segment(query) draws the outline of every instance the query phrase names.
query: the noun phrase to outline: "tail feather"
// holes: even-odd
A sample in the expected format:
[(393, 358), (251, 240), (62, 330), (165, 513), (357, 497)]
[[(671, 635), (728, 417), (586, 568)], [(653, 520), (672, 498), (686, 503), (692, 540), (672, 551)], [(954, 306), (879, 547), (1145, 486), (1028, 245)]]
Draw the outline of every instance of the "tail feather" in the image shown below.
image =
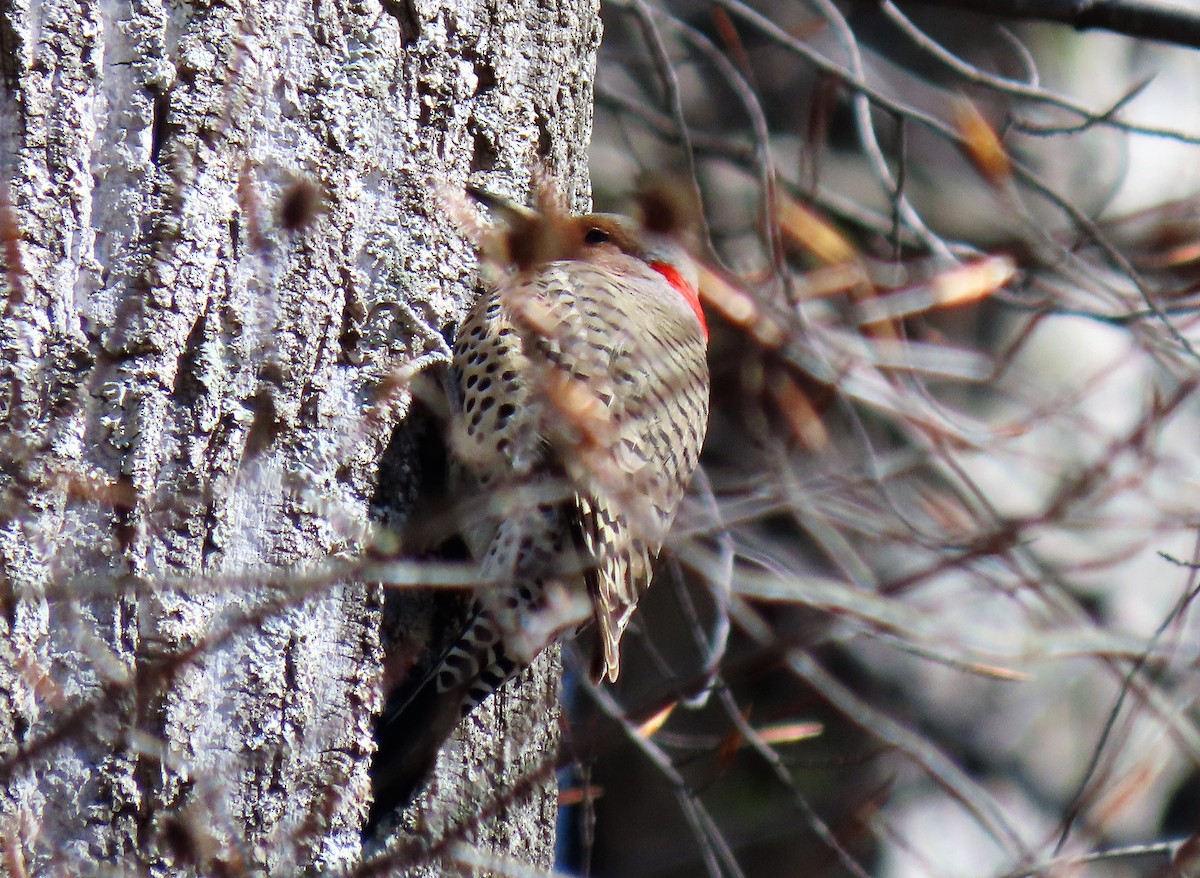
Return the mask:
[(386, 713), (377, 721), (376, 734), (377, 749), (371, 768), (373, 799), (363, 831), (364, 837), (370, 837), (388, 815), (411, 802), (432, 767), (438, 751), (459, 718), (458, 711), (447, 709), (447, 704), (437, 691), (433, 677), (424, 680), (399, 711)]
[(363, 832), (364, 837), (371, 836), (387, 816), (412, 801), (432, 768), (438, 752), (457, 724), (517, 673), (519, 666), (505, 654), (494, 623), (486, 612), (475, 607), (462, 633), (415, 686), (403, 688), (396, 693), (377, 721), (376, 734), (377, 749), (371, 770), (373, 800)]

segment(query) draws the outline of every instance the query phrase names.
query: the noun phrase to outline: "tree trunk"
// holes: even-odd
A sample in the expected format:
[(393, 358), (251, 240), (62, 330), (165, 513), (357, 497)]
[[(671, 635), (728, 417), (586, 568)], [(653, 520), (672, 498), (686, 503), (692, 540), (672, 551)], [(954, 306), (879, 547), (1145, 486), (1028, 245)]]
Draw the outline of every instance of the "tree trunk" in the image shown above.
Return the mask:
[[(12, 0), (0, 6), (0, 234), (7, 290), (0, 315), (0, 860), (8, 875), (110, 871), (227, 874), (352, 867), (358, 862), (381, 665), (379, 588), (363, 581), (362, 552), (372, 539), (372, 498), (403, 513), (419, 463), (397, 460), (401, 479), (379, 498), (378, 466), (408, 405), (399, 377), (443, 356), (442, 327), (457, 320), (474, 294), (474, 257), (448, 205), (466, 180), (520, 196), (535, 165), (545, 166), (572, 207), (586, 208), (592, 77), (599, 34), (597, 3), (499, 2), (440, 7), (421, 0), (160, 4)], [(553, 861), (556, 661), (549, 655), (512, 691), (469, 720), (441, 757), (434, 785), (405, 819), (397, 853), (380, 869), (454, 872), (451, 864), (508, 855), (539, 866)], [(428, 842), (444, 835), (441, 870), (429, 862)]]

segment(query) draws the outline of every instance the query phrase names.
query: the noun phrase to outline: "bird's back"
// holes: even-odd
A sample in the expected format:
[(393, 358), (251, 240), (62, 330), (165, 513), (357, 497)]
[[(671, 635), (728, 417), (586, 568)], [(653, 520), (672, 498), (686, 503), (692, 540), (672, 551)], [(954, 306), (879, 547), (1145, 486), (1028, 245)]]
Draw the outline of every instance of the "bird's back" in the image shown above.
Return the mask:
[[(470, 525), (467, 543), (478, 553), (493, 590), (480, 595), (520, 653), (537, 653), (542, 639), (594, 616), (599, 626), (603, 648), (597, 676), (617, 677), (619, 639), (651, 575), (650, 566), (698, 460), (708, 413), (708, 378), (703, 329), (690, 306), (659, 272), (627, 253), (601, 251), (590, 259), (554, 262), (527, 276), (515, 276), (480, 299), (461, 328), (454, 358), (463, 405), (462, 421), (454, 439), (456, 459), (480, 488), (500, 494), (486, 499), (493, 509)], [(536, 619), (550, 610), (566, 614), (560, 619)], [(548, 588), (562, 601), (547, 609)]]

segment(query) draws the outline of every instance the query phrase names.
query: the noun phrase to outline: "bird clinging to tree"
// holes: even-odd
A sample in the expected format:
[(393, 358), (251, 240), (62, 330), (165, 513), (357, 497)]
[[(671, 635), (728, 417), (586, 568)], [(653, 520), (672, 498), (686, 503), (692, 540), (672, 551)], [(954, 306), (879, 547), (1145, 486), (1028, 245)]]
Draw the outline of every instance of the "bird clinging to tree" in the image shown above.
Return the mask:
[[(696, 290), (696, 270), (678, 238), (676, 213), (652, 202), (641, 226), (616, 215), (567, 216), (543, 192), (539, 212), (514, 207), (484, 192), (472, 192), (504, 221), (505, 232), (490, 235), (480, 248), (483, 258), (508, 270), (471, 308), (456, 337), (449, 380), (453, 413), (450, 442), (453, 495), (470, 503), (471, 514), (461, 522), (462, 537), (480, 570), (473, 610), (460, 638), (443, 655), (418, 692), (381, 718), (380, 749), (390, 737), (411, 735), (412, 704), (432, 697), (445, 723), (454, 723), (529, 663), (559, 635), (594, 620), (599, 644), (592, 662), (592, 679), (616, 681), (620, 670), (620, 640), (639, 599), (651, 581), (653, 563), (700, 456), (708, 421), (707, 329)], [(409, 795), (415, 779), (376, 763), (376, 799), (371, 822)]]

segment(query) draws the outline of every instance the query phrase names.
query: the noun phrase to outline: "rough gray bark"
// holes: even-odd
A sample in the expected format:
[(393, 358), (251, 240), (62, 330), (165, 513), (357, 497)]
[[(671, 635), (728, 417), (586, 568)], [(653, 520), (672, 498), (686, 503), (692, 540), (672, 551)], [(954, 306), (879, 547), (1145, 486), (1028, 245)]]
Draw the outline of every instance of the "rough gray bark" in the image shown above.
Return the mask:
[[(435, 183), (456, 191), (466, 179), (520, 195), (535, 164), (546, 166), (572, 204), (585, 207), (592, 72), (599, 35), (597, 0), (439, 4), (383, 1), (197, 3), (14, 1), (0, 5), (0, 227), (7, 292), (0, 316), (0, 861), (6, 874), (117, 872), (220, 873), (350, 867), (358, 857), (380, 663), (379, 588), (355, 579), (355, 561), (369, 540), (377, 465), (407, 404), (391, 377), (437, 359), (442, 342), (435, 329), (457, 318), (473, 294), (474, 260)], [(478, 789), (501, 790), (555, 746), (556, 673), (549, 657), (516, 690), (471, 721), (439, 763), (438, 779), (404, 824), (423, 838), (481, 811)], [(483, 850), (547, 866), (553, 857), (554, 778), (544, 772), (465, 835)]]

